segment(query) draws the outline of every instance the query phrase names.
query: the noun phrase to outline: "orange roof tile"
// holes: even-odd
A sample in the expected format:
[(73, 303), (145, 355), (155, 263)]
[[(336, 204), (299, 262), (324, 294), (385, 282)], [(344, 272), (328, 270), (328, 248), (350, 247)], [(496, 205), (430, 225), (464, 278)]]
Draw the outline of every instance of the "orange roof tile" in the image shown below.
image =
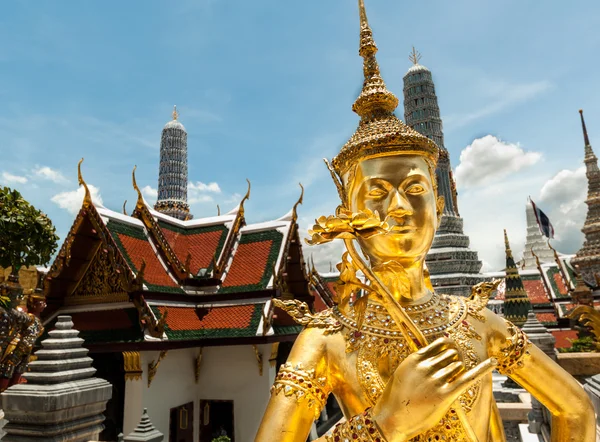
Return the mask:
[(166, 323), (170, 330), (174, 331), (179, 330), (190, 330), (213, 329), (245, 328), (249, 326), (255, 309), (255, 304), (250, 304), (246, 305), (218, 307), (210, 309), (201, 320), (195, 307), (157, 307), (163, 316), (165, 311), (168, 311)]
[(557, 322), (557, 318), (555, 313), (548, 312), (545, 312), (541, 313), (536, 313), (537, 320), (544, 324), (551, 324), (549, 323), (556, 324)]
[(531, 304), (549, 303), (551, 302), (545, 290), (544, 283), (539, 279), (534, 280), (523, 280), (524, 287), (530, 300)]
[(169, 244), (181, 262), (185, 263), (189, 254), (191, 253), (190, 272), (196, 275), (201, 268), (209, 268), (212, 262), (213, 258), (218, 259), (216, 255), (219, 251), (219, 246), (228, 232), (225, 228), (213, 230), (206, 230), (194, 229), (187, 233), (180, 233), (171, 229), (161, 226), (161, 230)]
[(264, 274), (273, 243), (273, 239), (260, 242), (255, 242), (240, 244), (235, 253), (233, 261), (224, 281), (223, 287), (240, 286), (258, 284), (261, 280)]
[(178, 286), (169, 275), (159, 260), (154, 250), (148, 241), (136, 238), (120, 233), (117, 234), (137, 272), (141, 269), (143, 259), (146, 263), (146, 268), (144, 274), (144, 281), (154, 285), (172, 287)]
[(553, 276), (555, 282), (558, 288), (560, 296), (561, 295), (568, 295), (569, 291), (564, 282), (560, 274), (561, 273), (554, 273)]

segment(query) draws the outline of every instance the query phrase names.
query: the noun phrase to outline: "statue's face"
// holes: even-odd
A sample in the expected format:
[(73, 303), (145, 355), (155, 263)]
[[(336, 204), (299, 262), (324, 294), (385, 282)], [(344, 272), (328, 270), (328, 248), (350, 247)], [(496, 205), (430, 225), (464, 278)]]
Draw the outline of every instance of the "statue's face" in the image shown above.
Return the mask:
[(379, 212), (382, 218), (388, 217), (388, 223), (392, 229), (389, 233), (375, 236), (368, 239), (359, 240), (363, 251), (369, 258), (372, 264), (379, 264), (395, 260), (406, 267), (424, 259), (432, 243), (436, 228), (440, 210), (436, 210), (436, 194), (428, 165), (423, 157), (416, 155), (399, 155), (367, 159), (358, 164), (355, 176), (349, 192), (350, 208), (353, 212), (366, 209)]

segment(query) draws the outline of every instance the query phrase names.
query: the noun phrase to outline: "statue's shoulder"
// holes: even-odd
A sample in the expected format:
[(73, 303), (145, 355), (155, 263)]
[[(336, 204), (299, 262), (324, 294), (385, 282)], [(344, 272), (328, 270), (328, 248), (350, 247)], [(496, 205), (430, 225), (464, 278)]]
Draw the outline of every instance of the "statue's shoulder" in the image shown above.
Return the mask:
[(342, 325), (337, 319), (333, 312), (333, 308), (329, 308), (320, 312), (312, 313), (307, 303), (296, 300), (290, 300), (272, 299), (275, 306), (283, 310), (297, 323), (307, 328), (317, 328), (324, 329), (326, 334), (333, 333), (340, 331), (342, 327)]

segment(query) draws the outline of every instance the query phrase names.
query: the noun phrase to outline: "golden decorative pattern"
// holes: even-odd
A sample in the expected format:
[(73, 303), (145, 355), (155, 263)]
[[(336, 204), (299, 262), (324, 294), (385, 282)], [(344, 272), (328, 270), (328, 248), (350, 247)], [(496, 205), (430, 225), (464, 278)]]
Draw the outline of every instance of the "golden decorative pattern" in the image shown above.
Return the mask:
[(92, 298), (96, 303), (98, 299), (108, 299), (116, 297), (122, 299), (124, 294), (127, 290), (117, 269), (106, 248), (105, 249), (100, 242), (97, 251), (93, 257), (87, 270), (71, 295), (64, 301), (71, 304), (76, 303), (78, 304), (85, 303), (86, 298)]
[(351, 420), (337, 424), (331, 436), (326, 436), (325, 440), (328, 442), (353, 441), (357, 440), (365, 442), (370, 441), (377, 442), (381, 442), (386, 440), (381, 433), (371, 415), (371, 408), (368, 408), (365, 412), (352, 418)]
[(295, 322), (306, 327), (320, 328), (325, 329), (325, 334), (329, 334), (338, 332), (342, 329), (342, 325), (333, 315), (332, 310), (327, 310), (314, 314), (311, 313), (309, 307), (306, 303), (296, 300), (288, 300), (272, 299), (275, 306), (287, 312)]
[(506, 340), (505, 344), (500, 349), (501, 353), (498, 356), (498, 372), (504, 375), (511, 375), (515, 370), (524, 366), (524, 362), (529, 353), (529, 348), (531, 343), (524, 332), (516, 326), (508, 321), (507, 321), (509, 336)]
[(325, 377), (316, 378), (314, 369), (305, 369), (301, 363), (295, 364), (289, 362), (282, 365), (273, 385), (270, 392), (275, 395), (282, 393), (288, 397), (294, 397), (299, 402), (305, 402), (310, 409), (314, 409), (314, 413), (315, 419), (317, 419), (326, 403), (327, 398), (331, 391), (331, 389), (328, 385)]
[(486, 322), (485, 316), (481, 313), (486, 307), (492, 294), (497, 288), (502, 281), (498, 279), (491, 282), (486, 281), (473, 286), (471, 290), (471, 294), (467, 303), (469, 315), (475, 318), (481, 322)]
[(137, 380), (141, 379), (143, 372), (141, 364), (141, 359), (139, 351), (126, 351), (122, 353), (124, 362), (125, 380)]

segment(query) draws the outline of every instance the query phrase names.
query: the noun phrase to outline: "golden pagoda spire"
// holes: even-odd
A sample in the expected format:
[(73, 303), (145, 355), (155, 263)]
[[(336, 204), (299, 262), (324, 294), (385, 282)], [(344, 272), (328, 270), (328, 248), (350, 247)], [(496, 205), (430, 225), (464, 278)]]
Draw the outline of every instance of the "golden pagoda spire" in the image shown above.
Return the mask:
[(412, 47), (412, 51), (409, 56), (409, 60), (415, 65), (419, 64), (419, 62), (422, 56), (421, 55), (418, 51), (417, 52), (414, 46)]
[(364, 76), (364, 81), (361, 93), (353, 105), (353, 111), (357, 113), (362, 119), (371, 119), (374, 115), (390, 114), (395, 110), (398, 104), (398, 100), (396, 96), (387, 89), (385, 83), (380, 75), (379, 67), (375, 55), (377, 52), (377, 47), (374, 41), (371, 29), (369, 25), (364, 4), (364, 0), (359, 0), (360, 30), (360, 39), (359, 54), (364, 60), (363, 68)]
[(179, 116), (179, 114), (177, 110), (176, 105), (174, 105), (174, 108), (172, 114), (173, 120), (177, 120)]
[(512, 258), (512, 253), (509, 242), (506, 229), (504, 229), (504, 236), (505, 246), (506, 256)]

